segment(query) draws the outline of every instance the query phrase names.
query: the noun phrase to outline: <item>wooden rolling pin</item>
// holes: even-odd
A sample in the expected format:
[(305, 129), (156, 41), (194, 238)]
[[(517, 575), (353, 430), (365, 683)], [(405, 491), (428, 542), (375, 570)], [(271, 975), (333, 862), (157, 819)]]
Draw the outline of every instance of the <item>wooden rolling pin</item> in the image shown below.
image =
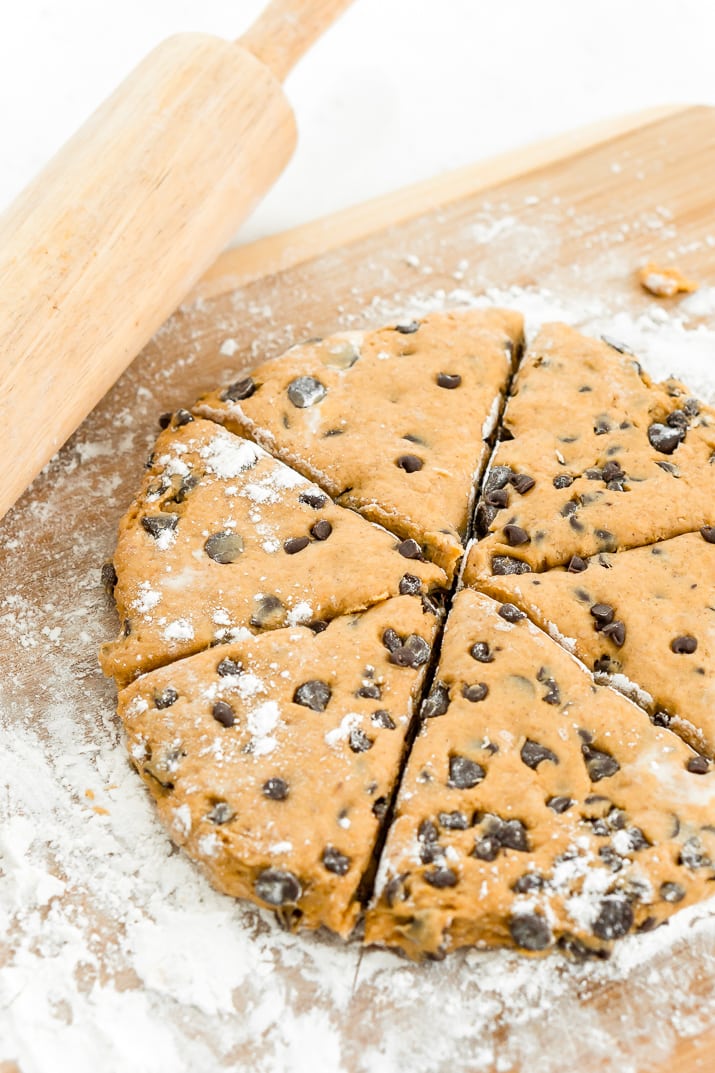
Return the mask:
[(200, 34), (176, 35), (158, 46), (96, 112), (0, 218), (0, 425), (8, 461), (0, 487), (0, 518), (105, 393), (200, 277), (284, 168), (296, 143), (295, 121), (280, 82), (315, 39), (351, 0), (275, 0), (238, 43)]

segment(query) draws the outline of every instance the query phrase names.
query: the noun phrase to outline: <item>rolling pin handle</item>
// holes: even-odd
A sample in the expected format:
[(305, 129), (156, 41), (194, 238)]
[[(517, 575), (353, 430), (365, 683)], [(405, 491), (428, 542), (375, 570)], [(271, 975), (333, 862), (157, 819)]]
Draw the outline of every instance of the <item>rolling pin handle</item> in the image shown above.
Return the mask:
[(317, 39), (350, 4), (352, 0), (273, 0), (238, 42), (244, 48), (265, 64), (281, 83), (307, 50)]

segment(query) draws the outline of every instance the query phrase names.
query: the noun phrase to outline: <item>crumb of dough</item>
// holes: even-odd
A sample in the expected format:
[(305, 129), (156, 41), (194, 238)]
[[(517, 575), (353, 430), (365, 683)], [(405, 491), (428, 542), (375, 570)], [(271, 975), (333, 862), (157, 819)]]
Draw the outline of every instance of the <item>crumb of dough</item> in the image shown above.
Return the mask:
[(638, 270), (638, 280), (642, 288), (649, 293), (658, 297), (672, 297), (679, 293), (691, 293), (698, 290), (699, 284), (685, 276), (676, 266), (664, 267), (652, 262), (650, 262)]

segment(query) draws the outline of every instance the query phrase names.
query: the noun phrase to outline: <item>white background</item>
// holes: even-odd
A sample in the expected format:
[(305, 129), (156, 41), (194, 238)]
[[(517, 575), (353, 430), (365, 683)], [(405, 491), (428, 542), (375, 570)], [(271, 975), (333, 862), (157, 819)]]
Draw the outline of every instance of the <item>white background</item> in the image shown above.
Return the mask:
[[(298, 118), (301, 142), (290, 168), (240, 234), (241, 241), (273, 232), (430, 175), (595, 119), (656, 104), (679, 102), (715, 103), (715, 4), (710, 0), (416, 0), (355, 0), (354, 6), (302, 62), (286, 85)], [(69, 0), (5, 0), (0, 6), (0, 206), (5, 204), (145, 53), (162, 38), (183, 29), (237, 37), (263, 5), (261, 0)]]

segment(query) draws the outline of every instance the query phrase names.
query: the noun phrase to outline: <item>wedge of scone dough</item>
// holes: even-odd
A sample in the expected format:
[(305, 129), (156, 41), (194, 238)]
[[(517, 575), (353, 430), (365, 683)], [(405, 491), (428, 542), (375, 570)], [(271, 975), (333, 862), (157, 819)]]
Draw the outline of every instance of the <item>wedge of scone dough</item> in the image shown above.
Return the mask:
[(412, 596), (393, 598), (359, 615), (334, 619), (319, 635), (303, 627), (281, 629), (207, 651), (145, 675), (119, 693), (119, 713), (125, 725), (130, 756), (145, 781), (174, 840), (196, 859), (218, 889), (278, 911), (288, 926), (314, 928), (323, 925), (347, 937), (360, 913), (359, 893), (395, 783), (406, 734), (431, 654), (439, 619)]
[(537, 574), (482, 577), (481, 588), (496, 599), (514, 603), (600, 675), (634, 697), (659, 725), (667, 725), (697, 749), (715, 756), (715, 529), (707, 529), (613, 555), (602, 553), (569, 568), (561, 567)]
[(195, 411), (249, 437), (311, 479), (338, 500), (407, 539), (414, 540), (425, 557), (439, 564), (451, 577), (461, 557), (475, 492), (486, 458), (485, 442), (496, 426), (502, 400), (522, 338), (522, 319), (519, 313), (492, 309), (432, 314), (423, 319), (370, 332), (339, 335), (293, 347), (287, 353), (256, 368), (251, 375), (199, 400)]
[(568, 563), (573, 556), (584, 557), (647, 544), (715, 523), (715, 411), (689, 396), (686, 388), (675, 380), (653, 385), (633, 357), (604, 342), (587, 338), (563, 324), (546, 325), (529, 348), (516, 376), (505, 411), (503, 437), (491, 459), (477, 515), (477, 530), (484, 538), (472, 549), (467, 576), (534, 571)]
[(604, 955), (619, 937), (663, 923), (676, 909), (713, 894), (715, 772), (669, 730), (653, 726), (644, 712), (611, 688), (596, 685), (582, 665), (514, 608), (465, 589), (457, 596), (448, 622), (435, 682), (422, 711), (423, 724), (410, 755), (378, 874), (375, 900), (366, 917), (366, 941), (403, 949), (411, 958), (438, 957), (461, 945), (512, 946), (535, 955), (559, 946), (576, 956)]
[(402, 541), (351, 511), (335, 505), (320, 489), (258, 447), (211, 422), (192, 419), (186, 411), (180, 411), (157, 440), (143, 486), (121, 524), (114, 560), (116, 579), (114, 593), (122, 626), (119, 639), (102, 647), (102, 670), (123, 685), (143, 672), (249, 632), (306, 623), (319, 630), (331, 617), (363, 609), (398, 593), (438, 595), (447, 578), (436, 565), (405, 557)]

